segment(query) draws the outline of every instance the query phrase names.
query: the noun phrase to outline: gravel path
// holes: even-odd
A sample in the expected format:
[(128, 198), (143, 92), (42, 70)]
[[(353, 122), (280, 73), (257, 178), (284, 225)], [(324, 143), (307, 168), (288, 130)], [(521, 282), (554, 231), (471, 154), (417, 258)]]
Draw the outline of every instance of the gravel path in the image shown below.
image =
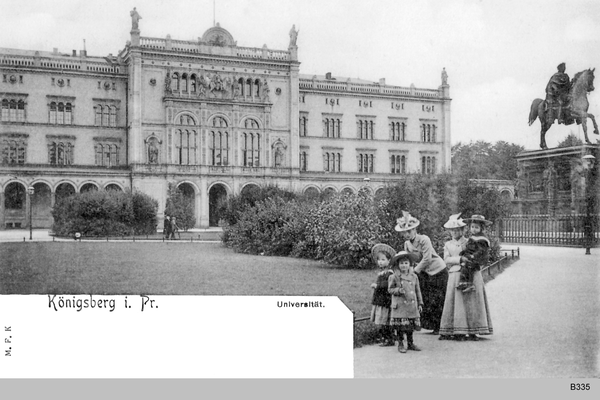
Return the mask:
[(354, 350), (354, 365), (355, 377), (419, 378), (455, 378), (459, 377), (496, 378), (585, 378), (600, 377), (598, 364), (599, 348), (600, 293), (599, 288), (600, 249), (592, 249), (592, 255), (586, 255), (583, 248), (521, 247), (521, 259), (486, 286), (494, 330), (494, 335), (484, 337), (478, 342), (439, 341), (437, 337), (425, 331), (415, 333), (415, 343), (422, 348), (421, 352), (398, 353), (395, 347), (366, 346)]

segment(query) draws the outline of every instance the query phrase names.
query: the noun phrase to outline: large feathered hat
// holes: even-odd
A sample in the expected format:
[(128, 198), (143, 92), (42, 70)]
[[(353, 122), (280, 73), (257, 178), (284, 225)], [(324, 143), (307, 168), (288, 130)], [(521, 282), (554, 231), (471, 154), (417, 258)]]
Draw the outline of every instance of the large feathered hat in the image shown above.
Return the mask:
[(443, 227), (447, 229), (461, 228), (466, 226), (466, 225), (462, 218), (459, 218), (461, 214), (462, 213), (458, 213), (450, 216), (448, 221), (445, 223)]
[(421, 222), (417, 219), (411, 216), (410, 213), (406, 212), (407, 211), (402, 211), (403, 215), (402, 217), (397, 219), (397, 225), (395, 226), (395, 230), (399, 232), (410, 230), (417, 227), (420, 223)]

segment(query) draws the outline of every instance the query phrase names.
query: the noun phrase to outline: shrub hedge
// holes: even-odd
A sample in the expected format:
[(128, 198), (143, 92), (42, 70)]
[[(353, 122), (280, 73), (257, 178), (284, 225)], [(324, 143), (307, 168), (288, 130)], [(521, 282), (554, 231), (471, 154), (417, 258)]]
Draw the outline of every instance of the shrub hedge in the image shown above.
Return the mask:
[[(443, 227), (449, 216), (462, 211), (464, 218), (476, 213), (481, 214), (492, 220), (508, 214), (508, 208), (497, 191), (472, 185), (468, 180), (461, 180), (449, 175), (426, 176), (414, 175), (392, 186), (387, 187), (375, 196), (365, 189), (355, 194), (342, 193), (313, 200), (285, 191), (271, 188), (257, 189), (250, 195), (235, 196), (229, 199), (223, 213), (225, 223), (223, 240), (225, 244), (240, 252), (269, 255), (290, 256), (320, 260), (333, 264), (353, 268), (370, 268), (374, 266), (370, 258), (370, 248), (377, 243), (387, 243), (397, 250), (403, 248), (404, 239), (394, 229), (398, 217), (406, 210), (421, 221), (418, 232), (430, 237), (437, 252), (442, 255), (444, 243), (451, 238)], [(491, 260), (498, 259), (500, 246), (492, 228), (487, 232), (492, 244)]]
[(54, 219), (53, 230), (58, 236), (70, 236), (77, 232), (85, 236), (116, 236), (136, 234), (151, 234), (156, 232), (158, 202), (142, 192), (99, 191), (91, 191), (84, 193), (78, 193), (58, 201), (52, 209), (52, 215)]

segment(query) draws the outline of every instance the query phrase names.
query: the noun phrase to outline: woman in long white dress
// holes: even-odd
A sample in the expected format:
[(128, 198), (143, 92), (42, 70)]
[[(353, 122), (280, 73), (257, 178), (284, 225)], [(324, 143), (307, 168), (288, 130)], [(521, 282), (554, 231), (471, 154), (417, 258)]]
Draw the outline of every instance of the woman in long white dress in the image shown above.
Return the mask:
[(482, 275), (480, 271), (474, 271), (473, 282), (475, 290), (468, 292), (464, 292), (455, 288), (460, 281), (461, 259), (460, 254), (468, 240), (464, 236), (464, 228), (466, 224), (459, 218), (460, 214), (451, 215), (444, 227), (450, 231), (452, 239), (444, 244), (444, 260), (449, 270), (449, 275), (440, 327), (440, 340), (454, 339), (461, 340), (478, 340), (478, 335), (491, 335), (493, 331), (485, 289)]

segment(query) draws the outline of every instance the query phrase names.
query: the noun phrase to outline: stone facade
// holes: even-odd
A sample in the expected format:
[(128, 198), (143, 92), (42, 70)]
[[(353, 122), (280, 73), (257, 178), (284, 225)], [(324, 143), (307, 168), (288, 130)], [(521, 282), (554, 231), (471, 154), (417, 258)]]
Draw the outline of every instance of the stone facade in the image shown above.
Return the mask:
[[(179, 186), (194, 204), (197, 228), (218, 224), (215, 208), (221, 197), (241, 192), (246, 186), (271, 184), (299, 192), (354, 191), (367, 184), (374, 191), (411, 173), (438, 173), (450, 170), (450, 100), (446, 74), (437, 90), (387, 85), (384, 79), (377, 82), (331, 76), (300, 75), (295, 34), (287, 50), (239, 47), (229, 32), (217, 24), (196, 41), (140, 37), (139, 25), (131, 29), (131, 39), (117, 56), (91, 57), (84, 51), (69, 53), (0, 49), (0, 99), (2, 103), (0, 186), (0, 228), (28, 226), (30, 202), (34, 227), (50, 227), (50, 209), (58, 197), (90, 189), (141, 190), (158, 200), (161, 222), (169, 183)], [(34, 195), (27, 194), (27, 187), (34, 187)]]

